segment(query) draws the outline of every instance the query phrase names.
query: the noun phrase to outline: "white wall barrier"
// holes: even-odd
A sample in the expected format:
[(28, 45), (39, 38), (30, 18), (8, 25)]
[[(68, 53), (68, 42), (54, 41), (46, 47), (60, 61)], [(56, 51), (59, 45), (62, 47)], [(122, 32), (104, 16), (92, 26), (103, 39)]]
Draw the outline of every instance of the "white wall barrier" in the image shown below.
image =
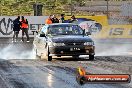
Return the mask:
[[(13, 35), (13, 20), (18, 17), (16, 16), (0, 16), (0, 37), (12, 37)], [(25, 19), (27, 19), (29, 24), (29, 29), (28, 33), (29, 31), (29, 36), (31, 37), (35, 37), (33, 36), (36, 35), (36, 31), (42, 26), (45, 24), (45, 20), (49, 17), (45, 16), (25, 16)], [(20, 30), (19, 35), (20, 38), (22, 35)]]

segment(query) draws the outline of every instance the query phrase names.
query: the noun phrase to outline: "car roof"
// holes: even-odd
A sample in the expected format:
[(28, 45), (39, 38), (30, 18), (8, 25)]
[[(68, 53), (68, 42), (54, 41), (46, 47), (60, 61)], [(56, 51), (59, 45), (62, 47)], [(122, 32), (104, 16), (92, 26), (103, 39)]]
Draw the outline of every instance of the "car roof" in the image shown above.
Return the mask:
[(48, 24), (49, 26), (56, 25), (76, 25), (78, 24), (70, 23), (54, 23), (52, 24)]

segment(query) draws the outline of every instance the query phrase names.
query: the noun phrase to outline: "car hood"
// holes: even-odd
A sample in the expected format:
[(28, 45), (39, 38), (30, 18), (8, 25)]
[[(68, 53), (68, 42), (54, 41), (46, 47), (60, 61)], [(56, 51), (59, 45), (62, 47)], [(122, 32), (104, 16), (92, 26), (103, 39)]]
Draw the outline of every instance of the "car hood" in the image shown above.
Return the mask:
[(92, 42), (92, 39), (91, 38), (87, 36), (77, 35), (64, 35), (60, 36), (57, 36), (51, 37), (51, 41), (58, 43), (62, 43), (71, 42)]

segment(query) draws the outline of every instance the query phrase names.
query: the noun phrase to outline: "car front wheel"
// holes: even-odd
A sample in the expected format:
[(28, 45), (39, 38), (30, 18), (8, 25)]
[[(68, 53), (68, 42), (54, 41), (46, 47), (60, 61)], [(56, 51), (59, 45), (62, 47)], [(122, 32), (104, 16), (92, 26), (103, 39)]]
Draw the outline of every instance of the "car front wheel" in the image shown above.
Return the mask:
[(48, 61), (52, 61), (52, 56), (48, 56)]
[(94, 60), (94, 55), (89, 55), (89, 60)]
[(49, 56), (50, 53), (48, 47), (46, 51), (46, 53), (45, 51), (43, 55), (41, 55), (41, 60), (43, 58), (49, 61), (52, 61), (52, 56)]
[(79, 58), (79, 55), (75, 56), (71, 56), (74, 58)]

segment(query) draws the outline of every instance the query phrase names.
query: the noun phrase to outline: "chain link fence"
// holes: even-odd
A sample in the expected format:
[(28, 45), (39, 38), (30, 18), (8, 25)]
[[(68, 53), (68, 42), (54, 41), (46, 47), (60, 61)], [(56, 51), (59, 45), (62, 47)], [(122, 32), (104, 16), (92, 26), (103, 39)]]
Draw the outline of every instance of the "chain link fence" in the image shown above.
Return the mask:
[(93, 15), (91, 16), (98, 15), (107, 15), (109, 20), (109, 24), (132, 24), (132, 1), (122, 0), (118, 1), (120, 0), (103, 0), (105, 1), (101, 0), (100, 1), (98, 0), (93, 0), (91, 1), (86, 1), (84, 6), (74, 6), (74, 12), (75, 14), (80, 13), (82, 14), (80, 15)]

